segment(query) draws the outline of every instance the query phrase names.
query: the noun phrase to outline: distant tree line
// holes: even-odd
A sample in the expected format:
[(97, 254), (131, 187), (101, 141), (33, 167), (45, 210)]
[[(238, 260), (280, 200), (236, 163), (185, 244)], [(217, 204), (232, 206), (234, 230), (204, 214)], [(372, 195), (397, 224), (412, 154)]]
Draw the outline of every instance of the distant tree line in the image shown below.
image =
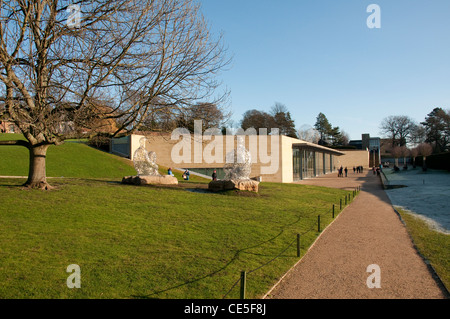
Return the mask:
[(319, 113), (316, 119), (316, 122), (313, 127), (309, 125), (303, 125), (296, 131), (295, 123), (291, 116), (291, 114), (283, 103), (275, 103), (268, 113), (260, 110), (254, 109), (245, 112), (241, 121), (241, 128), (245, 130), (252, 128), (256, 129), (258, 133), (260, 128), (265, 128), (269, 134), (272, 128), (276, 128), (279, 129), (279, 134), (303, 140), (309, 142), (330, 147), (347, 146), (349, 142), (349, 135), (337, 126), (331, 125), (327, 118), (323, 113)]
[[(297, 131), (294, 119), (286, 105), (277, 101), (268, 112), (256, 109), (250, 109), (244, 113), (242, 119), (236, 128), (240, 128), (246, 131), (249, 129), (255, 129), (257, 134), (260, 134), (260, 129), (266, 129), (261, 133), (273, 134), (273, 129), (278, 129), (278, 134), (325, 146), (334, 147), (348, 146), (349, 142), (349, 135), (338, 127), (332, 125), (323, 113), (318, 114), (314, 127), (309, 125), (303, 125)], [(156, 103), (150, 107), (151, 111), (149, 116), (144, 120), (139, 129), (143, 131), (170, 132), (177, 128), (185, 128), (194, 133), (194, 120), (202, 120), (203, 125), (202, 129), (219, 128), (225, 135), (227, 131), (227, 126), (233, 126), (230, 112), (214, 103), (209, 103), (205, 102), (194, 105), (188, 110), (183, 110), (183, 112), (177, 112), (174, 105), (174, 109), (162, 108)]]
[(389, 141), (391, 148), (400, 147), (406, 147), (413, 148), (424, 143), (431, 145), (433, 153), (438, 153), (450, 151), (450, 110), (445, 110), (439, 107), (435, 107), (425, 118), (423, 122), (417, 123), (411, 118), (405, 115), (393, 116), (386, 117), (382, 122), (380, 126), (381, 132)]
[(398, 158), (404, 158), (411, 157), (415, 166), (418, 155), (422, 157), (421, 163), (426, 167), (426, 157), (435, 154), (450, 152), (450, 110), (445, 110), (439, 107), (435, 107), (425, 118), (423, 122), (418, 123), (408, 116), (404, 115), (394, 116), (389, 116), (383, 119), (380, 126), (381, 132), (387, 139), (389, 144), (388, 150), (396, 160), (396, 164), (398, 167)]
[(275, 128), (279, 129), (279, 134), (295, 138), (297, 138), (295, 123), (291, 116), (291, 114), (285, 105), (277, 102), (272, 107), (268, 113), (263, 111), (252, 109), (244, 113), (243, 118), (241, 121), (241, 128), (245, 130), (252, 128), (256, 129), (258, 134), (260, 129), (267, 129), (267, 133), (271, 133), (272, 129)]

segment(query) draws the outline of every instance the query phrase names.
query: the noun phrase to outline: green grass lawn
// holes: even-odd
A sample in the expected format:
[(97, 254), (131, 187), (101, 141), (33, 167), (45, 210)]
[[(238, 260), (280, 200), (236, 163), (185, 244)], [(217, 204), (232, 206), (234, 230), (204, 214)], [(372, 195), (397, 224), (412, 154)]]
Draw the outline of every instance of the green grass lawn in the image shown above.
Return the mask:
[[(46, 169), (48, 177), (66, 177), (89, 178), (118, 178), (129, 175), (135, 175), (136, 172), (131, 161), (124, 159), (120, 157), (97, 150), (85, 144), (85, 141), (70, 140), (59, 146), (50, 146), (47, 155)], [(27, 176), (29, 164), (28, 150), (21, 146), (6, 146), (0, 145), (0, 176)], [(0, 140), (11, 140), (24, 139), (22, 135), (16, 134), (0, 134)], [(205, 183), (209, 180), (191, 174), (190, 180), (185, 183)], [(174, 170), (174, 174), (179, 181), (183, 181), (182, 172)], [(167, 167), (161, 166), (159, 170), (161, 174), (167, 174)]]
[[(99, 151), (88, 146), (84, 142), (71, 140), (59, 146), (50, 146), (47, 153), (46, 169), (48, 177), (69, 177), (92, 178), (101, 178), (122, 177), (126, 175), (134, 175), (136, 172), (129, 161), (107, 153)], [(0, 145), (0, 176), (27, 176), (29, 163), (28, 151), (25, 147), (19, 146), (6, 146)], [(0, 134), (0, 140), (7, 140), (24, 139), (20, 134)]]
[[(247, 270), (247, 298), (261, 297), (298, 260), (295, 242), (297, 233), (305, 233), (301, 238), (302, 255), (317, 237), (317, 215), (321, 215), (322, 229), (332, 221), (331, 206), (350, 192), (341, 190), (301, 185), (261, 183), (259, 194), (243, 192), (227, 192), (223, 193), (193, 192), (193, 188), (205, 188), (207, 180), (193, 176), (190, 182), (181, 181), (179, 186), (163, 187), (148, 186), (142, 187), (120, 184), (122, 176), (136, 174), (129, 162), (109, 154), (95, 150), (81, 143), (68, 143), (48, 149), (47, 176), (65, 176), (49, 180), (56, 189), (48, 191), (22, 189), (23, 179), (0, 179), (0, 298), (223, 298), (239, 298), (239, 284), (229, 291), (239, 279), (240, 271)], [(0, 146), (0, 175), (27, 175), (27, 154), (25, 148)], [(65, 283), (70, 274), (65, 270), (71, 263), (81, 266), (81, 289), (69, 289)]]
[[(91, 179), (53, 179), (54, 191), (24, 190), (17, 186), (22, 181), (11, 179), (0, 179), (0, 204), (2, 208), (0, 215), (0, 298), (222, 298), (237, 280), (242, 270), (250, 271), (266, 263), (289, 247), (283, 254), (270, 264), (248, 275), (248, 297), (260, 297), (297, 261), (295, 245), (290, 246), (298, 234), (311, 230), (301, 238), (302, 252), (306, 251), (318, 235), (316, 228), (317, 215), (321, 214), (322, 227), (331, 222), (331, 203), (337, 203), (346, 191), (298, 185), (286, 185), (262, 183), (259, 195), (238, 197), (233, 193), (219, 194), (190, 192), (183, 188), (139, 187), (122, 185), (116, 180), (106, 181)], [(66, 285), (66, 266), (77, 263), (81, 268), (82, 289), (69, 289)], [(227, 297), (239, 298), (239, 287), (235, 287)]]
[(421, 219), (410, 213), (398, 207), (395, 208), (400, 214), (406, 225), (407, 229), (419, 252), (427, 259), (428, 259), (447, 289), (450, 289), (450, 236), (432, 229)]

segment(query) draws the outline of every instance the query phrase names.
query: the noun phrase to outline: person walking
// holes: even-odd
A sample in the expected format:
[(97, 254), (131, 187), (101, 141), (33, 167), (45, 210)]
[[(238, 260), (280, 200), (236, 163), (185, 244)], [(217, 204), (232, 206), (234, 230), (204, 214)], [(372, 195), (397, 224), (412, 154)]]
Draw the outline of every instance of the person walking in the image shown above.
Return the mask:
[(345, 176), (346, 178), (348, 173), (348, 169), (346, 166), (344, 170), (345, 172)]

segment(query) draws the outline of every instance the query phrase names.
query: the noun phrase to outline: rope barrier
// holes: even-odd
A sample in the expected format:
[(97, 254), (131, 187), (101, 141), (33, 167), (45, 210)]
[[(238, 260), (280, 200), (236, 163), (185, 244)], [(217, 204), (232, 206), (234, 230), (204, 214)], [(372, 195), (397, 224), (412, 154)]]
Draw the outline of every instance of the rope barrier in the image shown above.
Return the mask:
[[(315, 229), (316, 225), (315, 223), (313, 226), (304, 232), (297, 235), (298, 237), (291, 242), (287, 247), (276, 256), (270, 260), (261, 265), (254, 269), (247, 272), (246, 274), (250, 274), (255, 272), (260, 269), (266, 266), (274, 261), (289, 249), (297, 241), (298, 245), (299, 243), (299, 236), (303, 236)], [(353, 196), (351, 199), (350, 194), (346, 194), (345, 197), (345, 202), (346, 206), (348, 204), (347, 199), (347, 195), (349, 200), (349, 201), (354, 199), (359, 192), (360, 191), (359, 186), (357, 189), (353, 191)], [(225, 299), (231, 292), (241, 280), (241, 276), (232, 286), (223, 297), (222, 299)], [(319, 214), (318, 224), (319, 222), (319, 227), (318, 231), (320, 232), (320, 216)], [(333, 205), (333, 219), (334, 217), (334, 203)], [(245, 290), (245, 286), (240, 288)], [(342, 212), (342, 206), (341, 208), (340, 206), (341, 210)], [(299, 248), (298, 246), (298, 250), (299, 252)]]

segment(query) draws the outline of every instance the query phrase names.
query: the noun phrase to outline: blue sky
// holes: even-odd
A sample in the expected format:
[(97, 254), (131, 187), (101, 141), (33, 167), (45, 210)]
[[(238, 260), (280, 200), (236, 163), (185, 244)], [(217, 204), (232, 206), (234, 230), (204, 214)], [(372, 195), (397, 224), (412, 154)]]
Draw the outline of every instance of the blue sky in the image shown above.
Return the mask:
[[(201, 0), (202, 11), (214, 34), (223, 33), (228, 52), (233, 58), (231, 67), (220, 75), (223, 84), (231, 91), (230, 104), (234, 121), (239, 123), (244, 112), (251, 109), (269, 111), (276, 101), (285, 104), (291, 113), (298, 129), (303, 124), (313, 125), (319, 112), (324, 113), (332, 124), (347, 132), (351, 139), (360, 139), (362, 133), (368, 133), (372, 136), (380, 136), (379, 127), (382, 119), (390, 115), (407, 115), (419, 122), (436, 107), (450, 108), (450, 0), (391, 0), (385, 1), (337, 0)], [(370, 14), (365, 11), (371, 3), (378, 4), (381, 9), (381, 29), (368, 29), (366, 22)]]

